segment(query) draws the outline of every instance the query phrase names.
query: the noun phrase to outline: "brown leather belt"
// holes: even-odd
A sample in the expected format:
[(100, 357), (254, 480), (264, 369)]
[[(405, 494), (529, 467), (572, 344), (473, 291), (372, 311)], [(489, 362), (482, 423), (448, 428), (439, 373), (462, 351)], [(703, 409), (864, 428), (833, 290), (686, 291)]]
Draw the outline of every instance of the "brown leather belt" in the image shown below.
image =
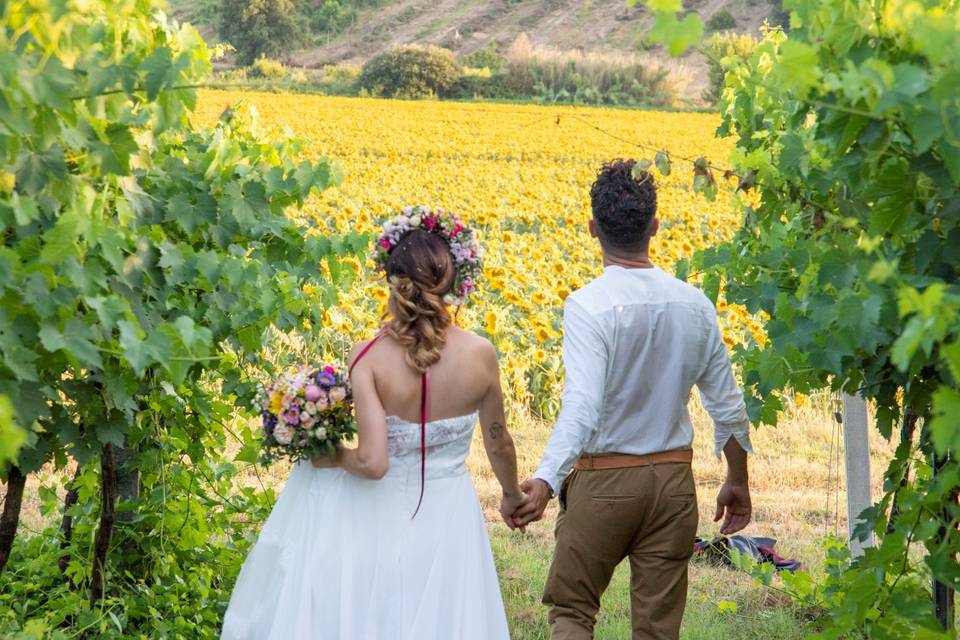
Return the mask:
[(682, 463), (691, 464), (693, 457), (692, 449), (675, 450), (642, 455), (635, 455), (615, 453), (591, 454), (586, 454), (579, 458), (574, 468), (581, 471), (618, 469), (670, 463)]

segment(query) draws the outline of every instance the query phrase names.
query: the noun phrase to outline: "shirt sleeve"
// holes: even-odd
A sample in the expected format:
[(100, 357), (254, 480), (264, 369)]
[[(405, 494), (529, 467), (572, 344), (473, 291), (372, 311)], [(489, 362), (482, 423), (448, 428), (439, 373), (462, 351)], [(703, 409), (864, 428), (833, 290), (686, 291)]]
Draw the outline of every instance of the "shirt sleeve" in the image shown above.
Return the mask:
[(560, 413), (535, 477), (546, 481), (555, 492), (559, 492), (560, 485), (597, 430), (603, 401), (608, 354), (599, 323), (588, 311), (571, 298), (567, 299), (564, 310), (563, 358), (565, 371), (565, 379)]
[(728, 353), (717, 324), (715, 314), (711, 314), (711, 325), (707, 345), (707, 361), (706, 366), (697, 383), (703, 406), (714, 421), (714, 434), (715, 454), (719, 458), (724, 446), (733, 436), (745, 451), (753, 453), (750, 437), (750, 423), (746, 410), (743, 394), (734, 377)]

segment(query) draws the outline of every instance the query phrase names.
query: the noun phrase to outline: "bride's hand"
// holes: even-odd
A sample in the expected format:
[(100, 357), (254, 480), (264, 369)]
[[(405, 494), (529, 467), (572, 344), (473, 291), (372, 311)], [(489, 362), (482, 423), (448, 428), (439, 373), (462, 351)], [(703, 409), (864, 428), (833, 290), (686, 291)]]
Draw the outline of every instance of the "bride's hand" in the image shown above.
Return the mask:
[(515, 492), (504, 492), (500, 508), (501, 515), (504, 521), (511, 530), (516, 528), (513, 516), (517, 509), (525, 503), (529, 498), (519, 489)]
[(312, 458), (312, 463), (314, 467), (318, 469), (329, 468), (336, 468), (340, 466), (340, 452), (339, 447), (336, 456), (322, 455), (316, 456)]

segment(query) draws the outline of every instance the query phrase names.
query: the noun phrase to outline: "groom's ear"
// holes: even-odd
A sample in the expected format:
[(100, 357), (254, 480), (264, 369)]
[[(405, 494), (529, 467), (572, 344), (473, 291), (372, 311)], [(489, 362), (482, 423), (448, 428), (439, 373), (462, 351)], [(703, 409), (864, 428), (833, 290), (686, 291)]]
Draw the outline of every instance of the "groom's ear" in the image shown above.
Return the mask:
[(655, 236), (659, 230), (660, 222), (658, 217), (654, 217), (650, 222), (650, 226), (649, 237)]
[(589, 230), (591, 237), (595, 238), (599, 238), (599, 232), (596, 223), (594, 219), (590, 219), (588, 225)]

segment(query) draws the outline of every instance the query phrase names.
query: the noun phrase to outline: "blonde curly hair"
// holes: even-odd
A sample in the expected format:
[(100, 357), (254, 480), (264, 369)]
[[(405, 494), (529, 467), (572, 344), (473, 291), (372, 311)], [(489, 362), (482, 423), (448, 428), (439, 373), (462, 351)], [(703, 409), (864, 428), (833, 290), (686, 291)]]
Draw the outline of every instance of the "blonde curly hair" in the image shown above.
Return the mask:
[(387, 305), (387, 332), (405, 348), (405, 361), (420, 374), (439, 361), (446, 340), (446, 332), (452, 322), (448, 304), (443, 300), (453, 289), (456, 277), (456, 270), (448, 244), (438, 235), (416, 229), (403, 238), (392, 250), (386, 265), (387, 279), (391, 290)]

